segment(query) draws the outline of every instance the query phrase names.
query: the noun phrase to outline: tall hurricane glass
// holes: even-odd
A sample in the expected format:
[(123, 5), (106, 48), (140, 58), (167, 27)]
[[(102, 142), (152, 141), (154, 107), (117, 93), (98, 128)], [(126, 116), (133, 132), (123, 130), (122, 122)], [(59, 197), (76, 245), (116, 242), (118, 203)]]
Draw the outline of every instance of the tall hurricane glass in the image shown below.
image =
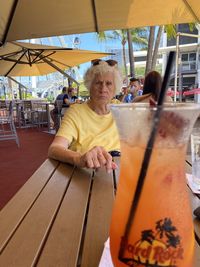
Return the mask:
[[(146, 104), (141, 104), (131, 104), (111, 105), (111, 110), (117, 125), (120, 137), (121, 151), (120, 177), (112, 217), (110, 236), (111, 255), (115, 267), (124, 267), (128, 266), (137, 267), (165, 266), (172, 267), (193, 267), (194, 241), (194, 232), (189, 198), (185, 175), (185, 157), (188, 140), (194, 124), (200, 112), (200, 105), (196, 104), (177, 104), (173, 103), (164, 105), (156, 133), (154, 141), (149, 148), (147, 145), (155, 120), (156, 107), (150, 107)], [(148, 150), (152, 152), (145, 173), (145, 177), (139, 195), (136, 207), (133, 209), (133, 203), (135, 199), (139, 181), (138, 177), (141, 177), (141, 166), (143, 166), (145, 153), (148, 153)]]

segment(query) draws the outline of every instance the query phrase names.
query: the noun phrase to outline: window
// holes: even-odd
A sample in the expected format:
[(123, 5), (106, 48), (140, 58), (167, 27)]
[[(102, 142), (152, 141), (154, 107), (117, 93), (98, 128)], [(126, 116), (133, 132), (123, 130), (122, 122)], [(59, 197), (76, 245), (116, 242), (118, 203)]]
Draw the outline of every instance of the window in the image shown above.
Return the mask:
[(181, 56), (181, 60), (184, 61), (188, 61), (188, 54), (182, 54)]
[(191, 62), (190, 65), (190, 69), (192, 70), (196, 70), (196, 62)]
[(196, 61), (196, 53), (190, 53), (189, 56), (189, 61)]

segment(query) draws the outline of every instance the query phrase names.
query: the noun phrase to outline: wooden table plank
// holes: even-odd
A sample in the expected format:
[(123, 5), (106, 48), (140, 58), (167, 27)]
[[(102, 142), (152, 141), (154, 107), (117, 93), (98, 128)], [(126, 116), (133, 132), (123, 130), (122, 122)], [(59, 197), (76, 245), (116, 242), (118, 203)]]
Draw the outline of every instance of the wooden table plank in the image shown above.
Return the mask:
[(194, 263), (194, 267), (199, 267), (200, 265), (200, 248), (197, 242), (195, 242), (195, 252)]
[(112, 207), (114, 199), (114, 195), (113, 178), (112, 174), (108, 174), (103, 170), (99, 170), (95, 173), (94, 177), (92, 190), (89, 209), (87, 224), (86, 234), (83, 249), (82, 262), (81, 267), (89, 267), (98, 266), (104, 247), (104, 243), (107, 239), (109, 235), (109, 230), (112, 211)]
[(34, 174), (30, 178), (24, 185), (15, 195), (1, 211), (0, 214), (0, 252), (6, 242), (6, 241), (17, 226), (26, 214), (31, 206), (37, 198), (43, 188), (50, 178), (55, 169), (58, 164), (58, 162), (51, 160), (46, 160)]
[[(191, 190), (190, 188), (189, 191), (190, 199), (191, 201), (192, 211), (194, 211), (194, 209), (200, 206), (200, 198), (195, 195)], [(200, 220), (195, 217), (193, 213), (193, 219), (194, 227), (197, 238), (199, 244), (200, 246)], [(190, 165), (191, 163), (191, 157), (189, 154), (187, 157), (188, 164), (187, 162), (186, 167), (186, 172), (191, 174), (192, 172), (192, 166)]]
[(73, 167), (70, 168), (63, 165), (61, 165), (55, 172), (45, 187), (42, 193), (38, 198), (27, 215), (2, 253), (0, 259), (0, 266), (18, 266), (23, 267), (32, 266), (35, 258), (39, 252), (46, 235), (53, 219), (60, 202), (62, 200), (62, 196), (68, 184), (73, 171)]
[(81, 169), (77, 169), (73, 175), (73, 177), (59, 211), (59, 213), (52, 228), (51, 232), (41, 256), (37, 265), (37, 267), (41, 266), (42, 267), (46, 266), (50, 267), (61, 266), (74, 267), (77, 263), (82, 233), (83, 226), (85, 218), (85, 214), (90, 191), (91, 179), (92, 171)]

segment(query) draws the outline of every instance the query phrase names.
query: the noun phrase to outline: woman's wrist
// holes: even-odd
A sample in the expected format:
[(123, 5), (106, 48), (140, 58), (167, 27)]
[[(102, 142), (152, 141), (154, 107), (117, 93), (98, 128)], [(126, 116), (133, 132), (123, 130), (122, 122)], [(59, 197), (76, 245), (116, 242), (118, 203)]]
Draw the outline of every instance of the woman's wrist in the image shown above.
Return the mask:
[(80, 152), (74, 152), (73, 159), (73, 164), (76, 166), (81, 167), (81, 158), (82, 156)]

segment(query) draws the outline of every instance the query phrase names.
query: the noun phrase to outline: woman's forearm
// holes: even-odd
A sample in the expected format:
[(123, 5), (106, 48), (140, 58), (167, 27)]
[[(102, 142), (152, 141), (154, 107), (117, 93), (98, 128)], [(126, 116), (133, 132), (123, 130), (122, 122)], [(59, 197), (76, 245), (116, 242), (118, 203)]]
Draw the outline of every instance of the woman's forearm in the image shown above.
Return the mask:
[(48, 153), (48, 157), (62, 162), (65, 162), (78, 166), (80, 165), (80, 162), (81, 154), (78, 152), (73, 151), (63, 147), (64, 146), (56, 145), (52, 144), (49, 148)]

